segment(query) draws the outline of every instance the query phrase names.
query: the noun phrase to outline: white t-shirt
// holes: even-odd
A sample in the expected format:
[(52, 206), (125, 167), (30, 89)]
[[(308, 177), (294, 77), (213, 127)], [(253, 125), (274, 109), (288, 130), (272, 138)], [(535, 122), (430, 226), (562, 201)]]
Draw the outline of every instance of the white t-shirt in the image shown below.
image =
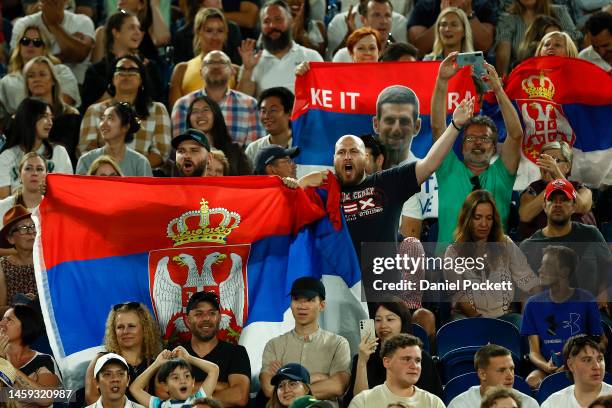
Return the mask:
[[(141, 405), (131, 401), (130, 400), (126, 398), (124, 408), (145, 408), (145, 407)], [(95, 403), (88, 406), (85, 408), (104, 408), (104, 406), (102, 403), (102, 397), (100, 397)]]
[[(266, 135), (266, 136), (256, 140), (248, 145), (245, 151), (245, 153), (250, 160), (253, 165), (255, 164), (255, 159), (260, 150), (267, 146), (271, 146), (270, 139), (270, 134)], [(288, 142), (287, 148), (292, 148), (292, 138), (290, 138)]]
[(304, 47), (293, 42), (291, 49), (280, 59), (275, 56), (264, 49), (260, 60), (253, 70), (252, 79), (256, 84), (258, 94), (268, 88), (282, 86), (294, 92), (295, 86), (295, 70), (298, 65), (303, 62), (322, 62), (323, 60), (320, 54), (315, 50)]
[(612, 66), (603, 59), (600, 54), (595, 51), (592, 46), (590, 46), (579, 52), (578, 57), (585, 60), (589, 61), (597, 65), (606, 71), (610, 71), (612, 68)]
[[(25, 153), (23, 151), (20, 146), (14, 146), (0, 153), (0, 187), (10, 186), (12, 195), (20, 184), (18, 169), (19, 164)], [(51, 159), (47, 160), (48, 173), (56, 173), (73, 174), (72, 164), (69, 156), (65, 148), (60, 145), (53, 146), (53, 154)], [(37, 151), (42, 156), (46, 147), (42, 143), (40, 147)]]
[[(470, 387), (467, 391), (460, 394), (453, 399), (448, 406), (448, 408), (469, 408), (480, 407), (481, 403), (480, 385)], [(515, 389), (513, 390), (521, 399), (521, 406), (524, 408), (539, 408), (537, 401), (533, 398)]]
[[(586, 408), (586, 406), (581, 406), (576, 399), (574, 393), (574, 389), (575, 385), (573, 384), (565, 388), (552, 394), (545, 400), (541, 406), (543, 408)], [(606, 383), (602, 383), (602, 387), (598, 397), (612, 394), (612, 386)]]
[(435, 395), (420, 389), (415, 386), (415, 391), (412, 397), (404, 397), (393, 394), (386, 384), (386, 382), (369, 390), (363, 391), (353, 398), (348, 408), (360, 408), (385, 407), (389, 404), (399, 402), (405, 403), (410, 406), (421, 408), (445, 408), (443, 402)]
[[(336, 14), (327, 27), (328, 47), (328, 59), (332, 61), (333, 53), (340, 44), (348, 32), (348, 28), (346, 23), (347, 11)], [(391, 33), (396, 42), (407, 42), (407, 28), (408, 20), (402, 15), (394, 11), (392, 14), (392, 24)], [(356, 28), (361, 28), (363, 25), (359, 13), (355, 12), (354, 17), (354, 21)]]
[[(17, 19), (13, 27), (12, 36), (10, 44), (11, 50), (16, 47), (20, 38), (15, 38), (29, 26), (37, 26), (50, 41), (49, 48), (54, 55), (60, 54), (61, 50), (59, 44), (56, 40), (54, 35), (50, 32), (43, 21), (42, 11)], [(93, 22), (88, 16), (81, 14), (76, 14), (69, 11), (65, 10), (61, 26), (68, 34), (72, 35), (78, 33), (91, 38), (93, 40), (95, 37), (95, 30)], [(81, 63), (69, 63), (65, 64), (73, 71), (80, 85), (84, 82), (85, 73), (90, 63), (90, 54)]]

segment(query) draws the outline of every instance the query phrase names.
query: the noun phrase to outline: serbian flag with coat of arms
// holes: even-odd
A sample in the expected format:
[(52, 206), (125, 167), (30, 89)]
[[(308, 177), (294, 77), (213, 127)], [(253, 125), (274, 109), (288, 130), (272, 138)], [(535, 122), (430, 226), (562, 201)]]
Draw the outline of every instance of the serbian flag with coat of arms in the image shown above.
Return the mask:
[(505, 89), (510, 99), (514, 101), (523, 125), (524, 134), (523, 147), (523, 155), (519, 169), (519, 177), (523, 178), (523, 187), (540, 178), (539, 170), (535, 163), (544, 144), (554, 141), (564, 141), (573, 147), (574, 155), (571, 178), (596, 187), (602, 184), (612, 185), (612, 131), (609, 123), (612, 116), (612, 76), (601, 68), (587, 61), (576, 58), (550, 57), (539, 57), (526, 60), (515, 68), (507, 79)]
[[(47, 180), (47, 194), (34, 216), (38, 232), (34, 253), (37, 284), (50, 343), (64, 376), (64, 384), (73, 389), (82, 385), (86, 366), (103, 344), (106, 317), (114, 305), (126, 302), (140, 302), (147, 305), (159, 324), (163, 339), (187, 340), (189, 335), (184, 316), (189, 296), (198, 291), (213, 291), (219, 295), (221, 308), (220, 338), (246, 345), (254, 372), (259, 369), (264, 345), (269, 339), (292, 328), (288, 295), (293, 281), (300, 276), (324, 277), (324, 283), (336, 293), (330, 300), (352, 304), (363, 313), (363, 307), (351, 292), (359, 294), (360, 271), (356, 256), (339, 210), (339, 188), (334, 177), (330, 175), (327, 189), (318, 191), (287, 188), (278, 177), (134, 178), (114, 178), (50, 175)], [(330, 315), (327, 320), (330, 328), (350, 338), (357, 329)], [(335, 310), (346, 309), (345, 305), (338, 305)]]
[[(429, 120), (431, 100), (440, 62), (425, 62), (330, 63), (311, 62), (309, 71), (305, 75), (296, 77), (294, 107), (292, 117), (293, 145), (301, 147), (300, 155), (295, 158), (296, 162), (303, 165), (332, 165), (335, 142), (342, 136), (348, 134), (358, 135), (374, 133), (373, 122), (379, 93), (389, 86), (402, 85), (412, 89), (418, 97), (420, 106), (421, 129), (412, 141), (411, 150), (416, 157), (423, 158), (432, 144), (430, 120)], [(449, 88), (447, 111), (452, 112), (462, 99), (476, 95), (469, 68), (465, 68), (449, 81)]]

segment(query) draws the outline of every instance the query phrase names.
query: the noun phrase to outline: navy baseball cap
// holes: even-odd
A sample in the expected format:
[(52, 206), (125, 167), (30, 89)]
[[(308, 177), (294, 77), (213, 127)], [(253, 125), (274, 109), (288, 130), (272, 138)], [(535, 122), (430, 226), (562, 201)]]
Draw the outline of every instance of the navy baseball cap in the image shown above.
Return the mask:
[(297, 296), (303, 296), (309, 299), (319, 296), (321, 300), (325, 300), (325, 288), (322, 282), (318, 279), (310, 277), (303, 277), (296, 279), (293, 283), (290, 294), (292, 297)]
[(204, 147), (210, 152), (211, 148), (207, 136), (202, 132), (198, 130), (194, 129), (187, 129), (185, 132), (172, 139), (171, 144), (173, 148), (177, 149), (180, 144), (184, 141), (188, 140), (192, 140), (198, 143)]
[(280, 368), (272, 378), (270, 383), (275, 386), (285, 379), (288, 379), (296, 381), (300, 381), (306, 384), (310, 384), (310, 375), (307, 369), (301, 365), (296, 363), (289, 363)]
[(201, 302), (206, 302), (212, 305), (216, 310), (220, 310), (219, 299), (215, 293), (211, 292), (200, 291), (193, 294), (190, 298), (186, 306), (186, 315)]
[(299, 155), (300, 151), (299, 147), (289, 148), (285, 149), (280, 146), (276, 145), (268, 145), (270, 146), (263, 147), (257, 154), (255, 158), (255, 174), (265, 175), (265, 169), (266, 165), (271, 164), (275, 160), (280, 158), (287, 157), (293, 158)]

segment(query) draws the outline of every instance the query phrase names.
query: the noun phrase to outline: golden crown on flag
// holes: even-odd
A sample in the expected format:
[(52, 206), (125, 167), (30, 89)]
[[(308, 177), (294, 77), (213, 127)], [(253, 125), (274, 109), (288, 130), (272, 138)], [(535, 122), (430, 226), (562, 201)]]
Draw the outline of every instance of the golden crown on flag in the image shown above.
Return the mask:
[(534, 98), (541, 97), (549, 100), (553, 100), (555, 89), (554, 85), (551, 79), (545, 76), (542, 70), (539, 75), (533, 75), (523, 80), (521, 84), (522, 88), (527, 94), (529, 98)]
[[(200, 209), (186, 212), (179, 217), (170, 221), (167, 228), (167, 236), (173, 240), (175, 247), (184, 244), (198, 242), (209, 242), (225, 244), (228, 236), (233, 230), (239, 226), (241, 219), (240, 215), (235, 212), (231, 212), (224, 208), (209, 208), (206, 200), (202, 199), (200, 203)], [(218, 223), (214, 225), (209, 224), (211, 215), (222, 215), (222, 220), (218, 222), (218, 217), (215, 217)]]

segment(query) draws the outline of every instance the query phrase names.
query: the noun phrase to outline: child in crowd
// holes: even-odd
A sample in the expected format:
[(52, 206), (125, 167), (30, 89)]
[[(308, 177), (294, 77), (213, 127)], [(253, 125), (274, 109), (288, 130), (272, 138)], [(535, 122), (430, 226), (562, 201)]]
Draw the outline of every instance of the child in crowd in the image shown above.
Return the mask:
[[(138, 403), (153, 408), (165, 408), (182, 407), (186, 404), (192, 404), (195, 399), (212, 395), (217, 383), (219, 368), (216, 364), (190, 355), (183, 347), (179, 346), (173, 350), (163, 350), (152, 364), (139, 376), (135, 379), (130, 387), (130, 391)], [(148, 393), (145, 389), (156, 372), (158, 381), (169, 397), (167, 401)], [(192, 366), (199, 368), (208, 375), (199, 389), (195, 389), (195, 381), (192, 371)]]

